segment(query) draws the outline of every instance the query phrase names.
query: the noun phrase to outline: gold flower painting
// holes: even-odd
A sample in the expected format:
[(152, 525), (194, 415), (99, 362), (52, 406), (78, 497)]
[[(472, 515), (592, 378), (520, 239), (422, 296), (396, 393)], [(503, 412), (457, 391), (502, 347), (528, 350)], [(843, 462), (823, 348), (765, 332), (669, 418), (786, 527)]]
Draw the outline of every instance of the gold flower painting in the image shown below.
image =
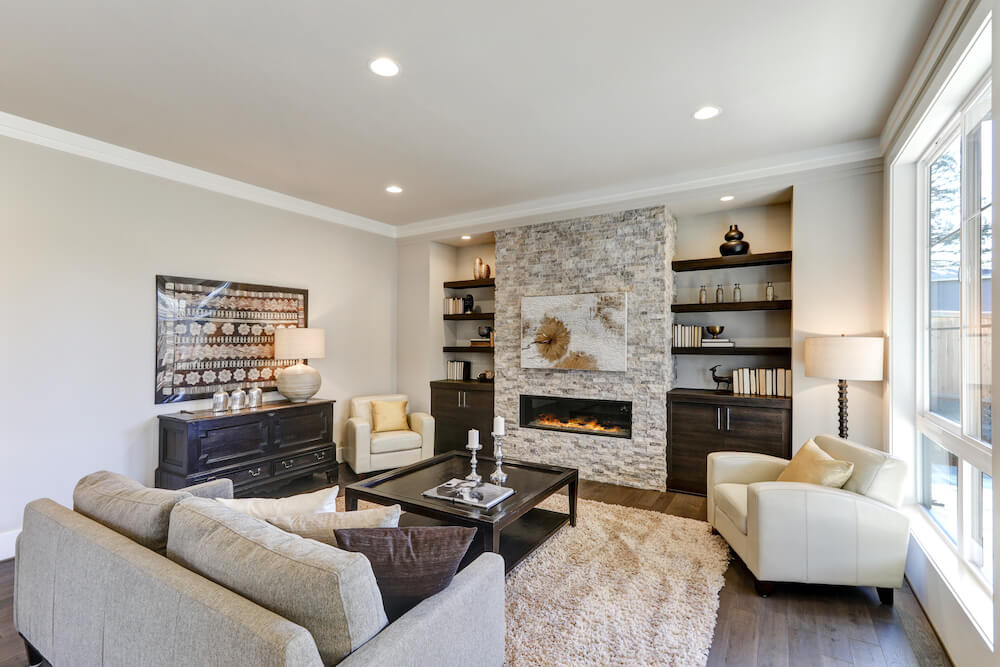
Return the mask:
[(627, 371), (627, 294), (621, 292), (551, 296), (521, 297), (521, 368), (611, 371)]

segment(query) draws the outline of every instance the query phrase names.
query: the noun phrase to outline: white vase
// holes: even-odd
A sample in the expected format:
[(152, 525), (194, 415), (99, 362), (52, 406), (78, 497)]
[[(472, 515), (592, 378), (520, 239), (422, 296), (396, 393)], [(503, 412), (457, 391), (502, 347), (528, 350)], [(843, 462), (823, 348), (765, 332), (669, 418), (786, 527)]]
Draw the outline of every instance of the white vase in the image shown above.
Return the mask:
[(321, 385), (321, 377), (316, 369), (301, 362), (283, 369), (277, 374), (277, 390), (292, 403), (304, 402), (316, 394)]

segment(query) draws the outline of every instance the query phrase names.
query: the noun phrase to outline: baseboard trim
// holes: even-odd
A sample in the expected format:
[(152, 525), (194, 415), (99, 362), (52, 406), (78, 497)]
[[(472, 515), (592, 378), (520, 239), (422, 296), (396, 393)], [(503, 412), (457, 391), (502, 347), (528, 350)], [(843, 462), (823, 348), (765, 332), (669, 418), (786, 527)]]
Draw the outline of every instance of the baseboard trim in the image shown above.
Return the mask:
[(21, 533), (21, 528), (0, 533), (0, 561), (13, 558), (15, 554), (15, 544), (17, 536)]

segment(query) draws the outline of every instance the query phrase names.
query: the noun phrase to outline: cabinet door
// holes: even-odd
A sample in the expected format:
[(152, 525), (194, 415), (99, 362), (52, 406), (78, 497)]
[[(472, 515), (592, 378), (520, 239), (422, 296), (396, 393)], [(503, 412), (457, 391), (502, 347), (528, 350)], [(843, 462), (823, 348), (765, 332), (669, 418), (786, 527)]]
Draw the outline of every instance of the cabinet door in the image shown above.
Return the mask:
[(329, 405), (316, 405), (277, 410), (271, 413), (274, 425), (274, 440), (278, 451), (301, 447), (310, 445), (323, 444), (331, 441), (330, 410)]
[(466, 431), (463, 410), (461, 406), (461, 394), (458, 389), (446, 388), (432, 388), (431, 395), (431, 413), (435, 420), (435, 454), (462, 448), (466, 442)]
[(757, 407), (723, 407), (722, 412), (722, 426), (725, 437), (726, 449), (730, 451), (747, 451), (787, 458), (790, 454), (790, 411), (782, 409)]
[(466, 435), (463, 445), (467, 440), (467, 430), (476, 428), (479, 432), (482, 449), (479, 454), (483, 456), (492, 457), (493, 453), (492, 425), (494, 413), (493, 392), (483, 391), (467, 391), (463, 402), (465, 409), (464, 422), (466, 426)]
[(268, 417), (264, 414), (253, 414), (240, 417), (228, 417), (224, 419), (206, 421), (199, 423), (195, 446), (197, 450), (197, 470), (204, 470), (226, 466), (265, 455), (269, 440)]
[(669, 426), (670, 440), (668, 444), (668, 476), (667, 485), (669, 489), (691, 493), (704, 494), (706, 489), (706, 476), (707, 456), (709, 452), (726, 450), (725, 436), (722, 429), (723, 409), (715, 405), (695, 403), (670, 402)]

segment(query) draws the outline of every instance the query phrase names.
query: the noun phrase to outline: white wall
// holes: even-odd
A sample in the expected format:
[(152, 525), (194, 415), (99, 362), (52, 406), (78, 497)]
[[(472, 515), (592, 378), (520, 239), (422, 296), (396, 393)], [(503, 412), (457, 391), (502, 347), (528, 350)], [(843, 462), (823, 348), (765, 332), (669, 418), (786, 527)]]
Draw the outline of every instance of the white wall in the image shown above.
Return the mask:
[(0, 558), (8, 557), (25, 502), (45, 495), (68, 505), (76, 479), (98, 469), (114, 470), (151, 485), (157, 461), (156, 414), (205, 407), (205, 401), (158, 406), (153, 405), (155, 273), (309, 288), (309, 325), (326, 329), (328, 357), (313, 362), (325, 380), (317, 397), (336, 399), (336, 431), (339, 442), (349, 395), (395, 389), (395, 244), (392, 240), (14, 140), (0, 140), (0, 218), (3, 288), (0, 298), (4, 368), (0, 484)]
[(496, 261), (496, 247), (494, 243), (465, 246), (457, 247), (453, 276), (448, 280), (466, 280), (473, 279), (473, 270), (475, 258), (479, 257), (491, 267), (491, 275), (495, 277), (497, 268)]
[[(793, 376), (793, 446), (796, 450), (815, 433), (837, 433), (837, 396), (836, 381), (805, 377), (803, 346), (806, 337), (832, 335), (883, 335), (882, 174), (877, 169), (823, 179), (811, 178), (798, 181), (794, 187), (792, 210)], [(882, 402), (883, 384), (879, 382), (850, 382), (849, 387), (849, 438), (873, 447), (885, 449)]]

